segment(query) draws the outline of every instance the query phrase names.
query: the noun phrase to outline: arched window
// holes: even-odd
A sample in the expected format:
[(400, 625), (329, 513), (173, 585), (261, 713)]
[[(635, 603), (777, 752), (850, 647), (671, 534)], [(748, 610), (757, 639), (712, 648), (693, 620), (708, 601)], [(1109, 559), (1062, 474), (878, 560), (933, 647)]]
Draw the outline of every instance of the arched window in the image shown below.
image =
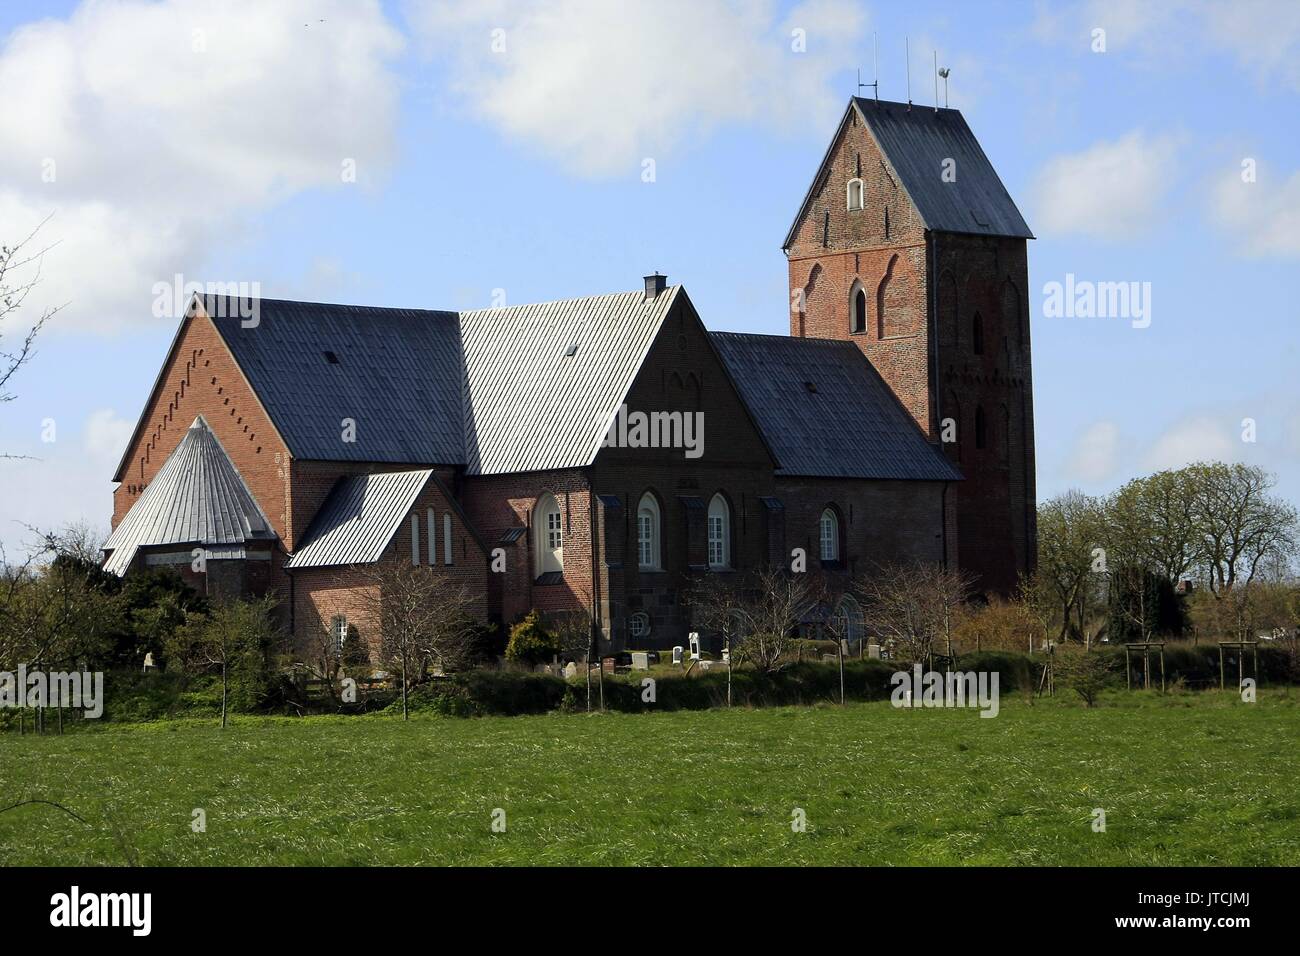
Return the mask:
[(638, 506), (637, 521), (638, 567), (644, 570), (657, 570), (661, 568), (660, 529), (660, 510), (657, 500), (652, 493), (647, 492), (642, 497)]
[(707, 523), (708, 561), (709, 567), (716, 570), (731, 567), (730, 540), (730, 509), (727, 501), (721, 493), (714, 495), (709, 504)]
[(548, 493), (541, 496), (535, 508), (534, 517), (534, 526), (536, 553), (536, 572), (538, 576), (552, 572), (563, 571), (563, 538), (562, 515), (557, 501), (553, 495)]
[(846, 190), (846, 206), (848, 210), (853, 211), (863, 209), (864, 205), (863, 199), (864, 195), (863, 181), (859, 178), (849, 180)]
[(839, 639), (847, 641), (851, 644), (861, 641), (864, 631), (864, 620), (863, 613), (857, 601), (851, 595), (843, 595), (835, 609), (834, 626), (834, 632)]
[(982, 405), (976, 407), (975, 414), (975, 447), (978, 449), (985, 449), (987, 440), (987, 427), (984, 409)]
[(864, 333), (867, 328), (867, 299), (865, 291), (859, 283), (855, 281), (851, 296), (852, 319), (851, 324), (851, 333)]
[(978, 355), (983, 354), (984, 344), (984, 338), (983, 320), (980, 313), (976, 312), (973, 319), (972, 334), (973, 352)]
[(839, 525), (838, 515), (832, 508), (825, 508), (821, 515), (819, 532), (820, 546), (820, 557), (822, 561), (838, 561), (840, 556)]

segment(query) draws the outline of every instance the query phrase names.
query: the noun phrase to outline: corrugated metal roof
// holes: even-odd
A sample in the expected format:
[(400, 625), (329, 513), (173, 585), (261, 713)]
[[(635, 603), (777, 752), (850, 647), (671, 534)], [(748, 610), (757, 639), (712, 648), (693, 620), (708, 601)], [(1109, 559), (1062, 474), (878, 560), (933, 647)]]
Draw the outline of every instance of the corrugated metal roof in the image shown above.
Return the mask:
[(929, 441), (869, 361), (852, 342), (726, 332), (714, 332), (709, 335), (777, 460), (779, 475), (920, 480), (960, 480), (961, 473)]
[(377, 562), (403, 520), (408, 517), (412, 505), (433, 474), (431, 469), (344, 476), (337, 481), (309, 526), (301, 544), (286, 565), (291, 569)]
[(200, 415), (105, 543), (105, 569), (119, 575), (124, 574), (141, 546), (188, 544), (208, 546), (241, 544), (251, 540), (274, 540), (276, 536), (247, 486), (205, 420)]
[(649, 301), (638, 291), (463, 313), (461, 319), (465, 376), (465, 431), (467, 471), (471, 474), (493, 474), (585, 466), (595, 458), (608, 427), (630, 387), (664, 319), (674, 304), (681, 286), (672, 286)]
[[(256, 301), (257, 325), (244, 328), (237, 298), (208, 295), (201, 300), (294, 458), (306, 459), (462, 465), (464, 458), (460, 341), (457, 313), (298, 302), (263, 298)], [(343, 441), (343, 419), (355, 420), (355, 442)]]
[[(854, 103), (917, 208), (928, 230), (1033, 238), (1029, 228), (959, 110), (941, 109), (854, 97)], [(955, 181), (943, 181), (943, 164), (946, 159), (954, 160)]]

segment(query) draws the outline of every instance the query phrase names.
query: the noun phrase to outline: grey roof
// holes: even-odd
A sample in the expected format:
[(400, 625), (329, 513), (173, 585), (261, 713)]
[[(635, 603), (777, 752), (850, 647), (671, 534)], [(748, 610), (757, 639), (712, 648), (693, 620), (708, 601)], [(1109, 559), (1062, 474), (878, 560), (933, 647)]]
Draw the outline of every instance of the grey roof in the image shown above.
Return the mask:
[(466, 312), (461, 316), (465, 377), (465, 429), (467, 473), (492, 474), (586, 466), (593, 460), (618, 407), (627, 394), (664, 319), (677, 299), (681, 286), (672, 286), (648, 301), (642, 290), (521, 306)]
[[(463, 464), (460, 339), (457, 313), (449, 312), (296, 302), (265, 298), (254, 300), (258, 305), (257, 324), (245, 329), (235, 298), (210, 295), (201, 297), (204, 306), (294, 458), (305, 459), (434, 464)], [(355, 442), (342, 441), (343, 419), (355, 420)]]
[(301, 543), (285, 566), (291, 569), (377, 562), (408, 513), (412, 505), (433, 474), (431, 469), (346, 476), (338, 479), (308, 528)]
[[(960, 111), (854, 97), (848, 109), (856, 109), (917, 209), (927, 230), (1027, 238), (1034, 237)], [(787, 249), (822, 176), (820, 168), (784, 243)], [(955, 160), (955, 181), (945, 182), (941, 176), (945, 159)], [(821, 167), (829, 161), (834, 140)]]
[(274, 540), (276, 536), (243, 479), (202, 416), (198, 416), (143, 493), (114, 530), (103, 547), (107, 554), (104, 569), (119, 575), (125, 573), (140, 547), (177, 544), (212, 545), (239, 545), (251, 540)]
[(709, 334), (779, 464), (778, 475), (921, 480), (959, 480), (961, 473), (930, 442), (869, 361), (853, 343), (845, 341), (723, 332)]

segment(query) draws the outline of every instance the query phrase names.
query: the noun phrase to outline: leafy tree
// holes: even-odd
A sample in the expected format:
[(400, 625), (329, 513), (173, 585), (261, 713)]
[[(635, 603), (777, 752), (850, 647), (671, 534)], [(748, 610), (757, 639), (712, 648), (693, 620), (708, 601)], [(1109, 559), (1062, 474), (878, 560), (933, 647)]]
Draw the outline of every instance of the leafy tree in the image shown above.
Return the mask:
[(544, 663), (560, 653), (562, 649), (559, 635), (546, 627), (539, 612), (531, 609), (522, 619), (511, 628), (505, 656), (510, 661), (533, 666)]

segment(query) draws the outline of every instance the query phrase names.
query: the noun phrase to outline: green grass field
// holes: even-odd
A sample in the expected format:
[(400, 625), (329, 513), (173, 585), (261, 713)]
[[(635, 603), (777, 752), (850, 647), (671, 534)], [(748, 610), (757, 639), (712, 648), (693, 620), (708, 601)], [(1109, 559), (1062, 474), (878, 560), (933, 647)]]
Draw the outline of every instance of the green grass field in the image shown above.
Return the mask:
[[(861, 864), (1300, 865), (1300, 696), (1267, 690), (1253, 706), (1217, 693), (1158, 696), (1114, 694), (1094, 711), (1072, 702), (1004, 699), (1000, 717), (982, 720), (974, 711), (892, 709), (887, 703), (753, 710), (402, 721), (386, 717), (240, 720), (227, 730), (193, 723), (138, 725), (55, 737), (0, 735), (0, 807), (26, 798), (57, 801), (87, 819), (86, 825), (47, 805), (29, 805), (0, 814), (0, 857), (6, 865), (571, 864)], [(206, 833), (190, 829), (195, 807), (206, 810)], [(1092, 832), (1092, 809), (1105, 809), (1106, 832)], [(806, 811), (807, 832), (791, 831), (794, 808)], [(491, 832), (493, 809), (505, 810), (506, 832)]]

